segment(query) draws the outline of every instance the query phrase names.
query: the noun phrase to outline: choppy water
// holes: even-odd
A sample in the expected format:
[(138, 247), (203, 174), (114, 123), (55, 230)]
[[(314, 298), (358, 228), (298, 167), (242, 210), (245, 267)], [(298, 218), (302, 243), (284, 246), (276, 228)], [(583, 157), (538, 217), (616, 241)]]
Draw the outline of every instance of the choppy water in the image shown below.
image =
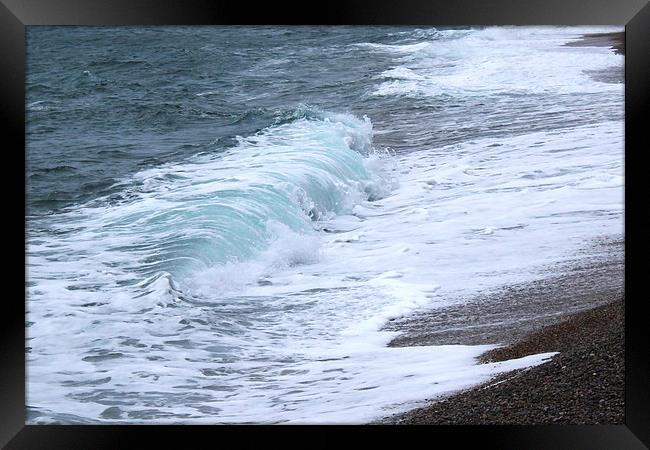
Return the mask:
[(539, 27), (424, 29), (397, 27), (181, 27), (122, 28), (34, 27), (28, 29), (27, 106), (27, 400), (30, 422), (172, 422), (193, 423), (260, 422), (359, 423), (408, 408), (426, 398), (483, 381), (499, 371), (541, 362), (548, 354), (492, 365), (476, 365), (474, 360), (487, 346), (386, 348), (394, 333), (380, 330), (387, 320), (417, 310), (461, 302), (474, 293), (541, 276), (540, 269), (574, 256), (571, 252), (595, 236), (623, 234), (623, 57), (604, 47), (571, 47), (562, 45), (586, 32), (619, 31), (613, 28)]

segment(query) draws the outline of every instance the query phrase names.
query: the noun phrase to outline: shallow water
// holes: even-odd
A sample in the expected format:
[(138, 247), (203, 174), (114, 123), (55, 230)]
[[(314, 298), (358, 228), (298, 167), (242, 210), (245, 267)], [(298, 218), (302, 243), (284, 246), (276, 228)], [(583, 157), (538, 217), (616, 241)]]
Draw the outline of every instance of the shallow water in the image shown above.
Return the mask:
[(144, 422), (163, 423), (292, 422), (361, 423), (408, 408), (431, 396), (476, 384), (501, 371), (542, 362), (548, 355), (489, 365), (475, 365), (475, 358), (490, 346), (385, 347), (396, 333), (379, 330), (390, 319), (416, 311), (462, 302), (468, 295), (539, 277), (541, 268), (576, 257), (572, 252), (594, 237), (623, 234), (623, 83), (589, 74), (622, 69), (624, 58), (603, 47), (570, 47), (562, 45), (586, 32), (617, 31), (609, 28), (561, 27), (422, 29), (391, 27), (168, 27), (132, 28), (31, 27), (28, 32), (27, 127), (27, 399), (30, 423)]

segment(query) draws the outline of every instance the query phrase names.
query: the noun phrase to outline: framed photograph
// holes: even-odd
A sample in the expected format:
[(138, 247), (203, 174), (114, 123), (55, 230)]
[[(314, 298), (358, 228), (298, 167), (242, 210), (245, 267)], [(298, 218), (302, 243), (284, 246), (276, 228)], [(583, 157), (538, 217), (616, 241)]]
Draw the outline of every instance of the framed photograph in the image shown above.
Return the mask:
[(5, 2), (1, 8), (3, 118), (13, 142), (7, 153), (24, 167), (8, 169), (7, 196), (26, 216), (18, 227), (18, 212), (8, 215), (9, 230), (23, 233), (23, 296), (8, 296), (3, 334), (2, 445), (12, 448), (124, 447), (134, 439), (213, 439), (228, 432), (247, 444), (261, 434), (302, 433), (327, 438), (331, 432), (368, 433), (403, 440), (402, 432), (494, 448), (647, 448), (650, 442), (647, 344), (635, 274), (641, 273), (643, 231), (639, 205), (648, 107), (649, 6), (641, 0), (599, 6), (576, 0), (562, 3), (466, 2), (449, 4), (421, 1), (399, 4), (334, 3), (316, 10), (203, 2)]

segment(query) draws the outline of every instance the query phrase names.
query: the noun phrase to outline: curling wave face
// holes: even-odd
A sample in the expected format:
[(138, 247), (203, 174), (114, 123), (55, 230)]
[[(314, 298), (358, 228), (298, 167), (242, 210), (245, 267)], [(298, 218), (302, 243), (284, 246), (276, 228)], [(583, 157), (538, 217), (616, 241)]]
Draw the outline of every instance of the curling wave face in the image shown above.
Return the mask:
[[(200, 269), (247, 260), (264, 251), (283, 233), (309, 234), (314, 231), (314, 221), (349, 210), (358, 202), (380, 198), (389, 189), (381, 175), (368, 169), (365, 157), (372, 158), (372, 127), (369, 120), (347, 115), (330, 115), (312, 112), (310, 117), (301, 117), (292, 122), (269, 128), (253, 136), (241, 138), (236, 146), (222, 153), (198, 156), (184, 163), (164, 165), (136, 173), (122, 196), (126, 199), (114, 205), (103, 199), (69, 210), (53, 227), (63, 233), (54, 245), (69, 256), (78, 255), (79, 262), (93, 260), (104, 266), (147, 277), (156, 276), (163, 272), (180, 279)], [(31, 247), (46, 252), (47, 244)], [(67, 231), (73, 222), (75, 231)]]

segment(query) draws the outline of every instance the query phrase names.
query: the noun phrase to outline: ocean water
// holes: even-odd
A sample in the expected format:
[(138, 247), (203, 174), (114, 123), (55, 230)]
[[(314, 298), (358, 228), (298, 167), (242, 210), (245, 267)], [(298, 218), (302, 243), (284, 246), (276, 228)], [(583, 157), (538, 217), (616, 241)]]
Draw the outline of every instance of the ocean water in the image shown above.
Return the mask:
[(554, 264), (590, 254), (583, 249), (593, 238), (623, 235), (624, 113), (623, 57), (604, 47), (564, 46), (584, 33), (622, 31), (611, 27), (201, 27), (29, 27), (27, 34), (27, 130), (26, 342), (28, 423), (362, 423), (417, 406), (426, 399), (480, 383), (500, 372), (545, 362), (552, 353), (494, 364), (477, 365), (476, 357), (493, 346), (386, 347), (395, 334), (381, 329), (390, 319), (465, 301), (508, 284), (542, 278)]

